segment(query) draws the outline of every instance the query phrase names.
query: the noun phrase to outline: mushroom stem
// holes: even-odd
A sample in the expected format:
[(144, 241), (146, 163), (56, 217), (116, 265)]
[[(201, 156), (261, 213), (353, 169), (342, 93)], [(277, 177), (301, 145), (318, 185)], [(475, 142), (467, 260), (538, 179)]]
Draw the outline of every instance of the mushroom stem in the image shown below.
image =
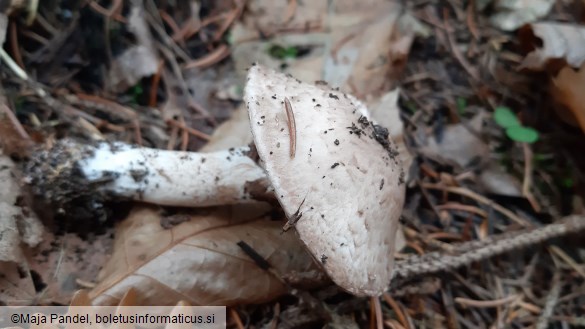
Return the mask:
[(78, 202), (80, 198), (90, 199), (97, 204), (120, 197), (168, 206), (209, 206), (253, 202), (257, 202), (266, 196), (269, 183), (263, 170), (247, 155), (251, 152), (249, 146), (208, 153), (169, 151), (141, 147), (118, 142), (103, 142), (87, 145), (69, 140), (62, 140), (50, 149), (37, 153), (27, 167), (27, 181), (32, 187), (35, 194), (43, 197), (51, 203), (61, 205), (73, 202)]

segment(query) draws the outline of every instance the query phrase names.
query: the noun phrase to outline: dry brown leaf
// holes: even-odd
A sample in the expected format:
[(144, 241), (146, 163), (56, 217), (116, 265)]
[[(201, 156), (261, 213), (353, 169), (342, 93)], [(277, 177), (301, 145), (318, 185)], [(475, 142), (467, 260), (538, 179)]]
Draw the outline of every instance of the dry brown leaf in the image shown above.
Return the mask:
[[(12, 305), (21, 305), (42, 302), (69, 303), (71, 296), (79, 287), (75, 280), (82, 279), (89, 282), (95, 280), (95, 275), (107, 254), (107, 243), (102, 240), (85, 241), (73, 234), (56, 237), (50, 233), (43, 231), (43, 226), (28, 208), (18, 205), (17, 201), (21, 193), (14, 170), (12, 160), (0, 154), (0, 212), (0, 300)], [(31, 275), (31, 270), (39, 276), (35, 278), (37, 286), (43, 288), (42, 294), (36, 291)], [(27, 245), (35, 249), (22, 248)], [(101, 237), (107, 239), (108, 235)]]
[(556, 102), (562, 106), (557, 112), (563, 120), (570, 124), (579, 126), (584, 133), (585, 131), (585, 93), (582, 91), (585, 86), (585, 62), (577, 72), (569, 66), (564, 67), (557, 76), (552, 78), (551, 92)]
[(21, 192), (20, 187), (16, 180), (16, 174), (14, 164), (11, 159), (1, 153), (0, 148), (0, 187), (0, 222), (0, 261), (9, 261), (20, 262), (22, 258), (21, 241), (30, 246), (37, 246), (40, 242), (43, 229), (41, 224), (28, 208), (19, 206), (17, 201), (21, 196)]
[(525, 24), (533, 22), (547, 15), (551, 10), (556, 0), (497, 0), (494, 9), (496, 13), (490, 17), (491, 24), (505, 31), (512, 31), (517, 29)]
[[(360, 98), (373, 94), (379, 96), (391, 87), (407, 57), (414, 35), (411, 31), (402, 31), (398, 22), (403, 12), (402, 6), (394, 2), (384, 2), (372, 7), (363, 7), (354, 12), (343, 12), (336, 15), (331, 15), (329, 22), (332, 30), (330, 47), (327, 53), (324, 70), (324, 80), (351, 92)], [(353, 20), (355, 24), (347, 24)], [(365, 34), (369, 38), (362, 38)]]
[(35, 297), (35, 287), (28, 266), (26, 262), (18, 264), (14, 262), (6, 262), (0, 261), (0, 304), (4, 303), (8, 305), (30, 305), (30, 303)]
[(275, 222), (259, 216), (267, 210), (256, 207), (234, 206), (208, 210), (206, 214), (191, 215), (189, 220), (167, 230), (161, 227), (161, 217), (153, 207), (142, 206), (134, 209), (128, 218), (118, 225), (113, 255), (100, 274), (101, 282), (89, 293), (95, 305), (115, 305), (130, 287), (137, 291), (137, 305), (174, 305), (180, 300), (185, 300), (194, 305), (232, 305), (242, 303), (258, 303), (267, 301), (285, 293), (287, 289), (280, 280), (260, 268), (240, 248), (236, 243), (243, 240), (269, 262), (277, 272), (286, 277), (302, 278), (305, 273), (318, 274), (317, 267), (294, 234), (281, 234), (282, 222)]
[(535, 45), (539, 38), (542, 42), (542, 48), (537, 48), (526, 56), (521, 65), (521, 68), (527, 68), (535, 70), (544, 70), (548, 61), (561, 59), (566, 61), (567, 63), (575, 68), (579, 68), (585, 60), (585, 28), (577, 25), (551, 22), (542, 22), (528, 25), (526, 28), (521, 30), (520, 40), (529, 47)]
[(130, 16), (128, 20), (128, 28), (133, 33), (138, 43), (128, 49), (113, 61), (109, 73), (109, 78), (110, 88), (116, 92), (122, 92), (134, 85), (142, 78), (155, 74), (158, 69), (159, 62), (145, 17), (144, 7), (137, 5), (133, 5)]
[[(360, 98), (373, 94), (382, 95), (392, 87), (393, 79), (405, 61), (415, 32), (422, 29), (413, 17), (404, 12), (403, 8), (398, 2), (374, 0), (358, 1), (339, 1), (331, 2), (321, 1), (299, 2), (293, 18), (287, 22), (279, 18), (283, 12), (284, 1), (251, 1), (248, 6), (255, 9), (247, 11), (241, 24), (237, 24), (232, 31), (234, 46), (232, 55), (240, 72), (254, 61), (273, 69), (280, 69), (304, 81), (324, 80), (332, 85), (353, 93)], [(271, 57), (268, 50), (273, 45), (308, 49), (308, 53), (296, 58), (279, 59)], [(280, 33), (266, 41), (249, 41), (259, 39), (258, 30), (276, 32)], [(306, 33), (307, 26), (317, 26), (312, 33)], [(370, 38), (361, 38), (366, 34)]]
[(251, 28), (247, 30), (254, 35), (261, 32), (266, 35), (270, 35), (284, 29), (301, 31), (309, 27), (321, 27), (323, 20), (326, 16), (328, 7), (328, 0), (302, 1), (297, 1), (296, 8), (289, 8), (289, 1), (276, 1), (252, 0), (247, 2), (247, 9), (248, 15), (245, 15), (242, 19), (243, 24)]
[(10, 158), (2, 154), (2, 150), (0, 149), (0, 264), (0, 301), (14, 305), (24, 305), (34, 298), (35, 291), (33, 282), (23, 248), (25, 245), (36, 246), (41, 240), (42, 226), (36, 217), (35, 218), (29, 210), (18, 205), (17, 200), (21, 194), (20, 187), (16, 180), (16, 175), (14, 165)]
[(35, 271), (38, 275), (38, 281), (44, 285), (42, 293), (39, 297), (41, 302), (51, 302), (65, 305), (70, 303), (73, 296), (78, 289), (83, 288), (79, 283), (84, 282), (91, 283), (96, 281), (97, 274), (110, 255), (113, 242), (111, 230), (103, 234), (84, 238), (72, 233), (57, 236), (51, 233), (46, 232), (43, 237), (43, 242), (34, 250), (34, 254), (29, 257), (31, 270)]

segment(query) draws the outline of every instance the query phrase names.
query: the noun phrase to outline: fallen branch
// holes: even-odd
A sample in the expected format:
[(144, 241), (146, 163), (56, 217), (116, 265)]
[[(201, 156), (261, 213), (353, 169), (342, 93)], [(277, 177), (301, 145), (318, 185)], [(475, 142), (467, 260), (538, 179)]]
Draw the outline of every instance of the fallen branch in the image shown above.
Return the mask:
[(585, 217), (576, 215), (566, 217), (557, 223), (550, 224), (546, 226), (538, 228), (527, 229), (495, 235), (484, 240), (467, 242), (454, 246), (450, 253), (440, 252), (432, 252), (424, 255), (411, 257), (405, 260), (396, 262), (393, 277), (395, 279), (408, 279), (417, 276), (453, 269), (508, 252), (540, 243), (550, 239), (585, 230)]

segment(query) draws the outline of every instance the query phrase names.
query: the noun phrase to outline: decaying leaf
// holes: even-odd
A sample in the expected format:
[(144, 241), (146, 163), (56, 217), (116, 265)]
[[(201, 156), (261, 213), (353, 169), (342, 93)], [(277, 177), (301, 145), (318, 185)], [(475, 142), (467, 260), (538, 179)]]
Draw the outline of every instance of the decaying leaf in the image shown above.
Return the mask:
[(109, 72), (110, 84), (111, 88), (117, 92), (122, 92), (134, 85), (141, 79), (157, 72), (159, 61), (145, 17), (144, 9), (142, 6), (134, 5), (131, 10), (130, 16), (128, 20), (128, 29), (135, 35), (137, 43), (128, 49), (113, 61)]
[(13, 262), (8, 262), (0, 261), (0, 303), (4, 303), (8, 305), (28, 305), (35, 299), (35, 289), (32, 277), (28, 268), (28, 264), (24, 262), (20, 264)]
[(559, 105), (556, 109), (559, 116), (566, 122), (572, 125), (578, 126), (585, 131), (585, 97), (581, 89), (585, 84), (585, 28), (571, 24), (548, 22), (532, 24), (522, 30), (520, 36), (523, 43), (531, 46), (537, 43), (537, 39), (541, 40), (542, 48), (537, 48), (526, 56), (522, 63), (521, 67), (537, 70), (549, 70), (554, 74), (551, 79), (550, 91), (555, 101)]
[(556, 0), (496, 0), (494, 9), (496, 13), (490, 17), (491, 24), (505, 31), (512, 31), (517, 29), (525, 24), (533, 22), (547, 15), (551, 10)]
[(112, 252), (112, 228), (102, 234), (98, 234), (82, 238), (73, 232), (61, 235), (57, 235), (47, 232), (43, 236), (43, 241), (34, 251), (33, 255), (29, 256), (31, 269), (37, 273), (37, 285), (41, 286), (43, 292), (39, 294), (39, 302), (48, 303), (68, 304), (75, 292), (92, 284), (96, 281), (97, 274)]
[[(234, 46), (233, 55), (240, 72), (253, 61), (274, 69), (281, 68), (285, 72), (290, 72), (303, 81), (323, 80), (361, 97), (373, 94), (380, 96), (392, 87), (393, 78), (403, 63), (409, 50), (415, 31), (421, 31), (422, 27), (410, 15), (406, 14), (399, 3), (391, 1), (370, 0), (361, 2), (345, 1), (328, 2), (324, 1), (298, 2), (295, 8), (283, 8), (283, 2), (250, 1), (247, 8), (255, 8), (247, 11), (241, 24), (236, 25), (232, 32)], [(300, 49), (303, 54), (294, 58), (278, 59), (270, 56), (269, 49), (275, 45)], [(260, 39), (259, 30), (266, 35), (278, 34), (265, 41), (254, 41)], [(317, 31), (311, 33), (306, 33), (313, 28)], [(372, 38), (361, 38), (365, 34)], [(290, 19), (280, 19), (284, 15)]]
[[(579, 68), (585, 60), (585, 28), (577, 25), (552, 22), (543, 22), (528, 25), (527, 27), (521, 30), (520, 39), (527, 47), (535, 50), (528, 54), (522, 62), (521, 67), (535, 70), (544, 70), (547, 63), (553, 60), (564, 60), (570, 65), (575, 68)], [(542, 46), (541, 48), (535, 46), (537, 43), (537, 38), (541, 40)]]
[(555, 100), (562, 106), (557, 113), (569, 124), (578, 125), (585, 133), (585, 93), (582, 91), (585, 86), (585, 62), (578, 71), (568, 66), (563, 68), (556, 77), (552, 78), (551, 92)]
[(29, 209), (18, 205), (18, 200), (21, 196), (20, 187), (16, 180), (16, 175), (13, 162), (7, 157), (2, 154), (0, 149), (0, 186), (3, 186), (0, 190), (0, 261), (18, 261), (20, 257), (20, 243), (23, 242), (33, 248), (41, 242), (42, 226), (38, 220)]
[(100, 283), (89, 293), (95, 305), (115, 305), (131, 286), (137, 291), (138, 305), (173, 305), (180, 300), (186, 300), (195, 305), (232, 305), (242, 303), (258, 303), (269, 300), (286, 292), (287, 288), (276, 276), (263, 270), (236, 244), (242, 240), (269, 262), (277, 273), (293, 281), (302, 280), (310, 272), (309, 278), (320, 277), (318, 268), (295, 236), (291, 234), (281, 234), (282, 222), (269, 220), (261, 215), (267, 210), (255, 207), (234, 206), (208, 210), (205, 214), (190, 215), (188, 220), (168, 229), (161, 227), (161, 215), (152, 207), (143, 206), (135, 209), (117, 228), (113, 255), (100, 274)]
[(25, 207), (19, 206), (17, 200), (21, 195), (20, 187), (17, 182), (13, 162), (6, 156), (2, 154), (0, 149), (0, 265), (0, 301), (9, 302), (13, 304), (23, 304), (30, 301), (35, 291), (23, 248), (26, 244), (32, 247), (38, 245), (41, 240), (42, 226), (36, 217)]

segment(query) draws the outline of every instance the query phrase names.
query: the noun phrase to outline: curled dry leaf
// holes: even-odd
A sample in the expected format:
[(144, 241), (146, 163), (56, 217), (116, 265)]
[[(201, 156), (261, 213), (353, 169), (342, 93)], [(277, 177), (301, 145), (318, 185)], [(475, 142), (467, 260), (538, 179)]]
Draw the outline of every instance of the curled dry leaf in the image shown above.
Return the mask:
[[(521, 67), (536, 70), (544, 70), (548, 62), (552, 60), (565, 60), (567, 63), (575, 68), (579, 68), (585, 60), (585, 28), (580, 26), (569, 24), (550, 22), (543, 22), (528, 25), (520, 31), (520, 40), (528, 49), (535, 49), (528, 54), (522, 62)], [(541, 40), (542, 44), (541, 48), (536, 47), (537, 39)]]
[(271, 264), (275, 271), (285, 277), (298, 278), (310, 273), (316, 275), (318, 283), (320, 279), (318, 268), (293, 235), (280, 235), (282, 223), (260, 217), (266, 208), (235, 206), (209, 210), (207, 214), (189, 215), (188, 220), (168, 229), (161, 228), (161, 215), (152, 207), (136, 207), (118, 227), (112, 256), (100, 274), (100, 283), (89, 293), (95, 305), (115, 305), (130, 287), (137, 291), (137, 305), (173, 305), (180, 300), (186, 300), (194, 305), (232, 305), (242, 303), (262, 303), (285, 293), (288, 289), (278, 278), (260, 268), (242, 250), (236, 243), (243, 240)]
[(557, 76), (552, 79), (551, 92), (554, 98), (562, 107), (557, 112), (567, 123), (579, 126), (584, 133), (585, 131), (585, 93), (583, 93), (583, 89), (585, 86), (585, 62), (578, 71), (568, 66), (564, 67)]
[(534, 44), (537, 37), (542, 40), (542, 47), (535, 50), (528, 54), (522, 63), (522, 67), (537, 70), (547, 70), (547, 63), (554, 60), (564, 61), (568, 64), (561, 68), (551, 80), (551, 93), (557, 103), (561, 105), (556, 113), (565, 121), (570, 124), (577, 125), (585, 132), (585, 115), (584, 98), (582, 88), (585, 84), (585, 27), (567, 24), (547, 22), (545, 23), (532, 24), (522, 31), (521, 41), (526, 44)]

